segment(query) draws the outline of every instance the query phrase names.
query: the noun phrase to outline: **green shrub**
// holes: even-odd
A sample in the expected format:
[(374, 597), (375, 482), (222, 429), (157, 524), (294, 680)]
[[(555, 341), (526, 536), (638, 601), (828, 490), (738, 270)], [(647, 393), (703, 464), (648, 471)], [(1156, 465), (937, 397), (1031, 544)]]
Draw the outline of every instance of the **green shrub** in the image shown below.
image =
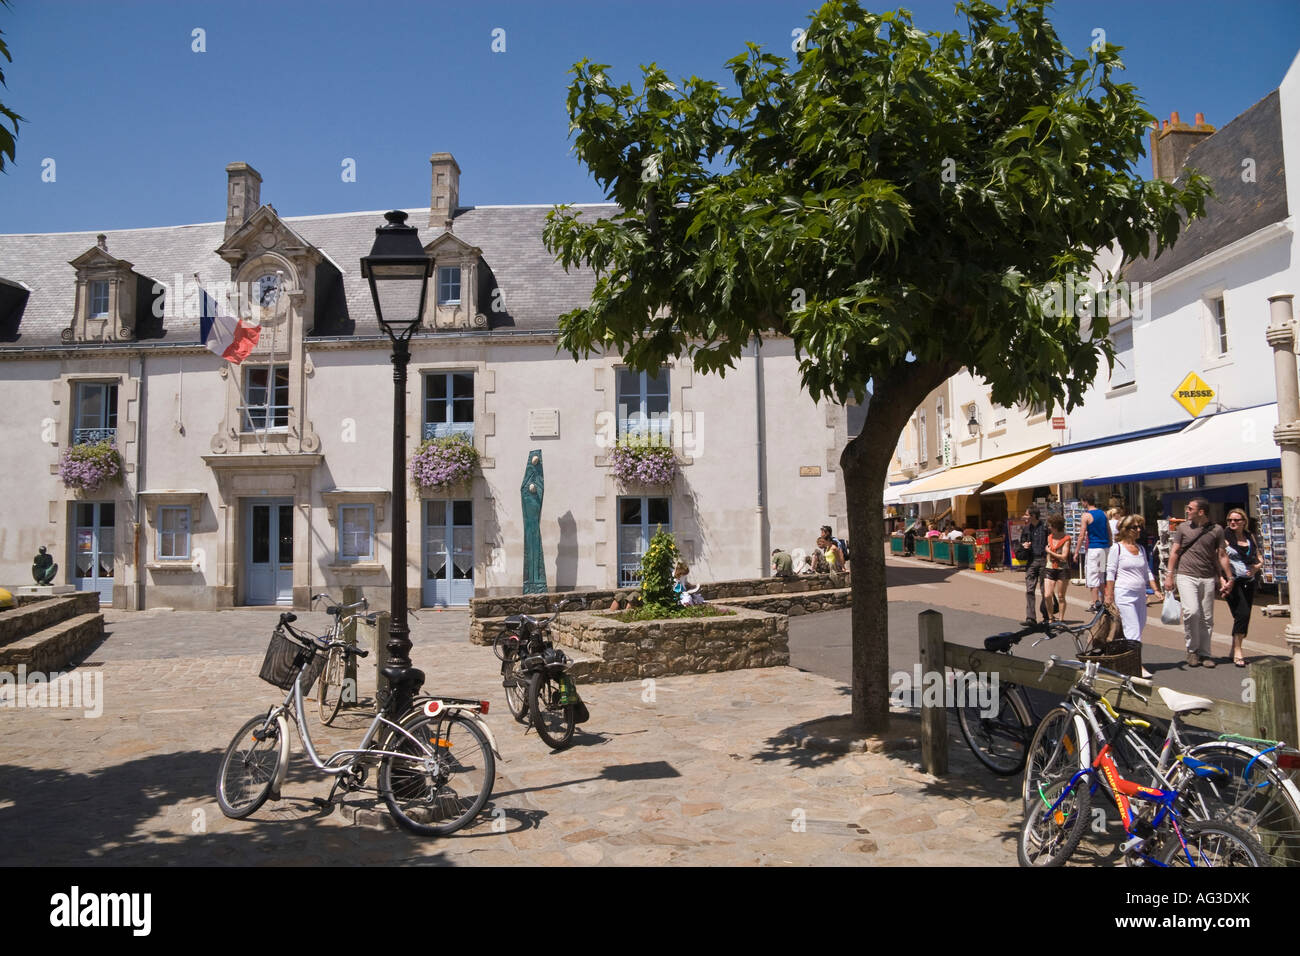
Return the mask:
[(646, 608), (657, 607), (663, 610), (670, 609), (678, 604), (673, 590), (675, 582), (673, 572), (679, 554), (673, 535), (658, 526), (642, 558), (641, 565), (641, 591)]

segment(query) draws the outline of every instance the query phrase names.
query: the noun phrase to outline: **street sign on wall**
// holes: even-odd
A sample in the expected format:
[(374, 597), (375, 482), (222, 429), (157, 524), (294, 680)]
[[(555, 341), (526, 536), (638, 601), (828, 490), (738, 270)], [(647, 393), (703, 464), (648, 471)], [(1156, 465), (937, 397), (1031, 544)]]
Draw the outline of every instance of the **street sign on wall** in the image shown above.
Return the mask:
[(1176, 388), (1172, 396), (1191, 416), (1196, 417), (1215, 397), (1215, 391), (1194, 372), (1190, 372)]

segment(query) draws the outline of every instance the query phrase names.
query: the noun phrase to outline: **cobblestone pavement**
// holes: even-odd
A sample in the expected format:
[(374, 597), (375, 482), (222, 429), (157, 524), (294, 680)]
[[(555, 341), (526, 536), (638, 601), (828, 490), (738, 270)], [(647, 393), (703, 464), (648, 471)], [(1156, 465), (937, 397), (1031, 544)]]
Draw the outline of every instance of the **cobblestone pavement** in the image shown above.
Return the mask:
[[(285, 797), (242, 822), (226, 819), (215, 804), (214, 787), (221, 754), (241, 723), (276, 700), (276, 691), (256, 677), (275, 613), (252, 609), (212, 613), (108, 611), (107, 638), (72, 675), (102, 674), (103, 714), (92, 719), (73, 709), (0, 707), (0, 833), (6, 864), (331, 864), (404, 862), (442, 864), (663, 864), (1014, 865), (1019, 782), (994, 778), (977, 765), (959, 741), (952, 746), (952, 772), (940, 781), (918, 770), (916, 753), (826, 753), (796, 745), (791, 728), (848, 711), (847, 688), (828, 677), (780, 668), (581, 687), (592, 715), (570, 750), (555, 754), (509, 718), (492, 650), (468, 644), (466, 612), (423, 613), (412, 625), (415, 663), (429, 674), (429, 690), (491, 699), (490, 721), (501, 751), (493, 797), (475, 826), (447, 839), (422, 839), (388, 827), (354, 823), (355, 813), (318, 811), (309, 798), (327, 794), (328, 782), (314, 776), (297, 740)], [(309, 709), (318, 750), (359, 741), (365, 720), (347, 711), (333, 730), (323, 731)], [(374, 810), (362, 819), (387, 819), (381, 801), (365, 793), (349, 796), (349, 806)], [(362, 662), (362, 695), (373, 689), (373, 668)], [(324, 627), (325, 615), (301, 615), (303, 623)]]

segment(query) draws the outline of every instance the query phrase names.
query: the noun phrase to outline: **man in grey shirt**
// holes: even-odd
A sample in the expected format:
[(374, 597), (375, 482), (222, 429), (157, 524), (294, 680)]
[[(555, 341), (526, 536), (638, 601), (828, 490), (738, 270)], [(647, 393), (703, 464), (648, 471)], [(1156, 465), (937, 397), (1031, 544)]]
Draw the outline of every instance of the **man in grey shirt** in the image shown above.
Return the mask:
[(1171, 548), (1164, 588), (1168, 592), (1176, 583), (1186, 637), (1188, 666), (1215, 667), (1215, 662), (1211, 654), (1211, 641), (1215, 592), (1220, 591), (1226, 596), (1234, 579), (1226, 552), (1226, 541), (1222, 528), (1208, 520), (1208, 502), (1203, 498), (1195, 498), (1186, 507), (1187, 520), (1171, 535)]

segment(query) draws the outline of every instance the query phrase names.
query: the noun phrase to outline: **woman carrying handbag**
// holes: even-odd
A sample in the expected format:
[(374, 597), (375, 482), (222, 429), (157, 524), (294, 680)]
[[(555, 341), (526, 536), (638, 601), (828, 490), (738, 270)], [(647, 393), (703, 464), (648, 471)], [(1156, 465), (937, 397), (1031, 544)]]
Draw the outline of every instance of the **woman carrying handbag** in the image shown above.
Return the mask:
[(1225, 536), (1227, 553), (1234, 580), (1226, 599), (1233, 615), (1232, 644), (1233, 663), (1238, 667), (1246, 667), (1243, 655), (1243, 645), (1248, 629), (1261, 563), (1258, 546), (1248, 529), (1247, 517), (1243, 510), (1234, 508), (1228, 512)]

